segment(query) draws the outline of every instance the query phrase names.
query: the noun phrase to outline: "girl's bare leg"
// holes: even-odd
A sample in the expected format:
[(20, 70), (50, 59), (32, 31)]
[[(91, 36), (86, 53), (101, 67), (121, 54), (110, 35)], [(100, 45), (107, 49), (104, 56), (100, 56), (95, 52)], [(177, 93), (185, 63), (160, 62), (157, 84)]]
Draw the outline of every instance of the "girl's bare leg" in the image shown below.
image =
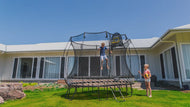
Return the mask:
[(148, 87), (150, 95), (149, 97), (152, 97), (152, 90), (151, 89), (150, 82), (148, 82)]
[(148, 89), (149, 91), (148, 87), (148, 84), (149, 83), (145, 82), (146, 90), (146, 96), (148, 96)]

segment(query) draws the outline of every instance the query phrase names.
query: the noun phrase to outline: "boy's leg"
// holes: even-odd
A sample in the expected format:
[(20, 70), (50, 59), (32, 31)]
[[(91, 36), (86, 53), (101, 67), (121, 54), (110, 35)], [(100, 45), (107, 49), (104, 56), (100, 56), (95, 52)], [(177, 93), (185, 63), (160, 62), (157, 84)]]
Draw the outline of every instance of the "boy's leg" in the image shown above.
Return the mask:
[(107, 69), (109, 69), (108, 60), (107, 56), (106, 55), (104, 56), (106, 60)]
[(101, 62), (101, 70), (103, 70), (103, 56), (100, 56)]

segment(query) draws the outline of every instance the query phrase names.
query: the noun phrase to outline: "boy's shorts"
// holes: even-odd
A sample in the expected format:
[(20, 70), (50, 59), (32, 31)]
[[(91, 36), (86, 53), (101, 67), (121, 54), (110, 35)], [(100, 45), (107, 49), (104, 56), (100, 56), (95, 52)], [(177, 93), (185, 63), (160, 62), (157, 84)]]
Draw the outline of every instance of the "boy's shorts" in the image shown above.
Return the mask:
[(145, 82), (151, 82), (151, 81), (150, 77), (149, 79), (145, 79)]
[(105, 55), (101, 55), (100, 58), (102, 60), (107, 59), (107, 56)]

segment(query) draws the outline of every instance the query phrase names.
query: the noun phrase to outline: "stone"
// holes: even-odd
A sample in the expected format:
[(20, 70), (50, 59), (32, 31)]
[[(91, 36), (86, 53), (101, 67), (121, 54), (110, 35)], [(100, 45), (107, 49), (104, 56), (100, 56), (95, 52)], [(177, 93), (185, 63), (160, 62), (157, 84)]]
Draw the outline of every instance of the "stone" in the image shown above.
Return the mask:
[[(8, 99), (20, 99), (26, 96), (25, 93), (17, 90), (13, 90), (9, 91), (8, 95)], [(6, 98), (6, 100), (7, 100), (7, 99)]]
[(0, 87), (0, 96), (3, 97), (4, 100), (8, 98), (9, 89), (11, 88), (7, 87)]
[(22, 83), (4, 83), (6, 84), (1, 84), (0, 87), (0, 96), (5, 100), (9, 100), (20, 99), (26, 96), (24, 92), (23, 93)]
[(4, 99), (0, 96), (0, 104), (4, 103)]

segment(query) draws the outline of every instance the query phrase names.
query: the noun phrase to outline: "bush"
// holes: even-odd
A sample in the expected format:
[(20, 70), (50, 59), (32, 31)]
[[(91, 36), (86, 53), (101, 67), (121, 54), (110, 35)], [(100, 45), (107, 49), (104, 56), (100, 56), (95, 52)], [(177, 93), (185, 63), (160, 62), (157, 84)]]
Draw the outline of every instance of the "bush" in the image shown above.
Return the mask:
[(23, 87), (32, 86), (37, 86), (39, 84), (37, 83), (24, 83), (21, 81), (20, 83), (24, 84), (23, 85)]

